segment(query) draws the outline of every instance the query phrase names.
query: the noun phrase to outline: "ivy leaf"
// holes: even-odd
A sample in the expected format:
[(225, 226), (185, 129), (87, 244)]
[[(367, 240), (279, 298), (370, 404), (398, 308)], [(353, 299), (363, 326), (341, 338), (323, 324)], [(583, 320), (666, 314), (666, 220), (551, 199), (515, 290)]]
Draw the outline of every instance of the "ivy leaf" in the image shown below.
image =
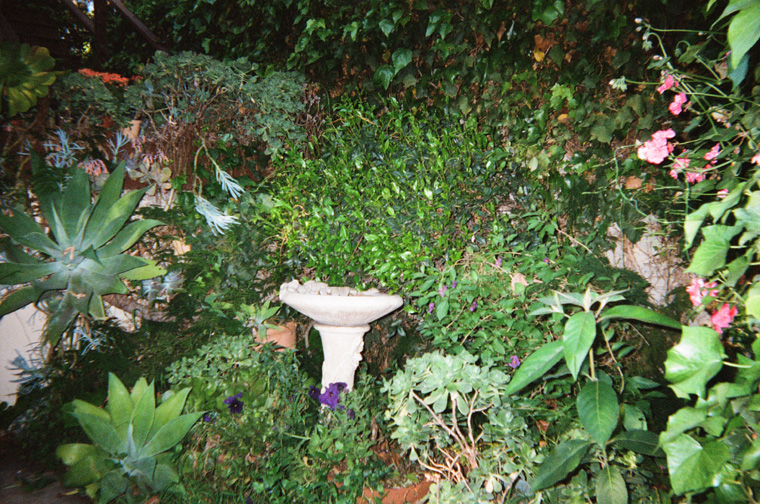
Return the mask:
[(379, 27), (386, 37), (388, 37), (395, 27), (394, 23), (390, 20), (386, 19), (384, 19), (379, 22)]
[(398, 49), (392, 53), (392, 60), (394, 68), (394, 74), (396, 74), (405, 67), (412, 61), (412, 51), (408, 49)]
[(596, 495), (598, 504), (628, 504), (628, 494), (624, 479), (617, 468), (608, 464), (600, 470), (595, 479)]
[(698, 441), (683, 433), (673, 441), (662, 447), (666, 453), (672, 489), (678, 494), (710, 487), (725, 463), (729, 461), (731, 456), (729, 448), (720, 441), (715, 441), (702, 446)]
[(587, 382), (578, 395), (576, 402), (579, 418), (583, 426), (600, 446), (604, 447), (618, 423), (619, 411), (619, 406), (616, 393), (609, 384), (596, 380)]
[(665, 363), (666, 373), (665, 377), (672, 383), (671, 387), (677, 396), (681, 398), (688, 398), (690, 394), (695, 394), (701, 398), (704, 398), (706, 383), (722, 369), (722, 359), (726, 357), (717, 332), (712, 329), (704, 327), (693, 327), (683, 326), (681, 342), (668, 351)]
[(552, 486), (563, 479), (581, 463), (592, 443), (584, 440), (574, 439), (562, 443), (555, 448), (552, 452), (537, 469), (536, 477), (532, 485), (533, 490), (538, 490)]
[(377, 69), (374, 76), (375, 80), (379, 82), (383, 87), (383, 88), (387, 90), (394, 76), (394, 72), (392, 68), (388, 65), (383, 65)]
[(567, 320), (563, 336), (564, 358), (575, 380), (596, 336), (596, 322), (593, 313), (589, 311), (584, 311), (575, 314)]
[(705, 240), (698, 248), (694, 255), (691, 265), (686, 271), (704, 277), (710, 276), (716, 270), (723, 267), (726, 263), (726, 256), (730, 245), (730, 241), (735, 235), (741, 231), (741, 226), (712, 225), (702, 228), (702, 230)]

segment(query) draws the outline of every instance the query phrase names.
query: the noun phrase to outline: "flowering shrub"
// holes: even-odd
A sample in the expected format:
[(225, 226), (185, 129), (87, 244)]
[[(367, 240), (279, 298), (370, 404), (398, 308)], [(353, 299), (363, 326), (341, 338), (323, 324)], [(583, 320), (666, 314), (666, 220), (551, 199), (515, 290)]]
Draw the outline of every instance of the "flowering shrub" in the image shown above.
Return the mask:
[[(752, 83), (740, 86), (749, 75), (746, 55), (741, 63), (729, 55), (721, 41), (711, 33), (701, 42), (682, 43), (675, 56), (668, 55), (657, 30), (643, 22), (645, 40), (656, 39), (662, 54), (655, 57), (649, 67), (660, 71), (663, 79), (657, 91), (677, 93), (668, 110), (679, 117), (668, 129), (658, 131), (638, 149), (638, 158), (657, 165), (662, 164), (673, 178), (685, 177), (677, 196), (688, 211), (683, 222), (684, 251), (691, 251), (688, 272), (694, 275), (686, 290), (697, 314), (705, 312), (711, 316), (700, 318), (702, 326), (683, 326), (680, 343), (670, 350), (664, 366), (674, 394), (685, 400), (698, 399), (669, 417), (667, 429), (659, 435), (659, 444), (666, 454), (671, 485), (676, 494), (711, 493), (719, 502), (757, 500), (758, 492), (753, 475), (760, 466), (757, 422), (759, 418), (753, 397), (760, 375), (760, 291), (757, 264), (760, 257), (760, 185), (760, 104), (749, 86), (757, 83), (757, 69)], [(726, 365), (737, 370), (723, 375), (731, 382), (715, 383), (711, 381)], [(750, 19), (743, 14), (736, 19), (743, 23)], [(732, 1), (723, 16), (732, 13)]]

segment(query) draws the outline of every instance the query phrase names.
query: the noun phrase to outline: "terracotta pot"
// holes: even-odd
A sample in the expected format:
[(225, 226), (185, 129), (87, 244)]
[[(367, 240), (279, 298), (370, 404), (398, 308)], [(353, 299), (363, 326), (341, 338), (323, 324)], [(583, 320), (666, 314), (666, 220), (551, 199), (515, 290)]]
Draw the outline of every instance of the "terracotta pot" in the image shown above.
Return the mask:
[(266, 337), (262, 339), (259, 335), (256, 329), (253, 329), (253, 333), (255, 340), (264, 343), (271, 342), (280, 347), (277, 351), (281, 351), (284, 349), (294, 349), (296, 340), (296, 325), (294, 321), (290, 321), (283, 325), (280, 325), (275, 328), (271, 328), (267, 329)]

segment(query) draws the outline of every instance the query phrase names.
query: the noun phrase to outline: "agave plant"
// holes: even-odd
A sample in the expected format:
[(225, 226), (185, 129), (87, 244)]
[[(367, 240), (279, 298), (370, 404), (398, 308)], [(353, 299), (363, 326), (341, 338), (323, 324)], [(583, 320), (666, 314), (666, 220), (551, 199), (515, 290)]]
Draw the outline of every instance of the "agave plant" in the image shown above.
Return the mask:
[[(0, 262), (0, 285), (23, 285), (5, 295), (0, 304), (0, 317), (32, 303), (45, 302), (48, 314), (42, 338), (54, 347), (79, 314), (97, 319), (105, 319), (102, 295), (115, 293), (126, 294), (128, 290), (123, 279), (142, 280), (165, 274), (164, 270), (149, 260), (124, 253), (134, 245), (146, 231), (162, 223), (156, 220), (136, 220), (127, 224), (141, 198), (147, 189), (132, 191), (122, 195), (124, 168), (123, 163), (110, 175), (96, 198), (92, 199), (88, 174), (78, 168), (64, 188), (50, 191), (39, 190), (37, 195), (41, 214), (49, 228), (47, 234), (39, 223), (19, 209), (3, 209), (0, 215), (0, 230), (8, 236), (0, 242), (5, 262)], [(32, 162), (38, 165), (43, 163), (36, 155)]]
[(106, 409), (99, 408), (85, 401), (73, 400), (73, 414), (93, 444), (76, 443), (60, 445), (55, 453), (69, 468), (62, 481), (65, 486), (84, 488), (88, 496), (100, 503), (105, 504), (122, 495), (131, 503), (135, 494), (144, 496), (164, 491), (184, 492), (169, 451), (180, 442), (203, 413), (182, 413), (190, 388), (186, 388), (175, 394), (171, 393), (164, 394), (165, 400), (156, 408), (154, 386), (141, 377), (130, 392), (116, 376), (109, 372), (109, 391)]

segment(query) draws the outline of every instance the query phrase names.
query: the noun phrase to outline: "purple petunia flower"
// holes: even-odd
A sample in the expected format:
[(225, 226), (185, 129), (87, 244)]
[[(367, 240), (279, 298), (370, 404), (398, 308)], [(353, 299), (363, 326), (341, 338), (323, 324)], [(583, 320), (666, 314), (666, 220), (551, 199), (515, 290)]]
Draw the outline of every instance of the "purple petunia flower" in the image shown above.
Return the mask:
[(520, 366), (521, 362), (517, 355), (513, 355), (511, 358), (510, 362), (508, 364), (511, 368), (515, 369)]
[(242, 396), (242, 392), (241, 392), (233, 396), (227, 397), (224, 401), (225, 404), (228, 405), (228, 408), (231, 414), (236, 414), (242, 412), (244, 404), (242, 400), (241, 401)]
[(315, 400), (319, 400), (320, 390), (320, 389), (313, 385), (312, 384), (309, 388), (308, 394), (311, 398)]
[(501, 257), (497, 257), (495, 261), (495, 265), (497, 268), (501, 268), (502, 264), (502, 259)]
[(430, 302), (428, 306), (427, 314), (428, 312), (428, 314), (432, 313), (435, 307), (435, 303), (434, 302)]
[(448, 287), (444, 285), (440, 287), (439, 286), (438, 292), (442, 298), (444, 296), (448, 288), (446, 288)]
[(477, 302), (475, 301), (473, 301), (469, 309), (470, 309), (471, 312), (474, 312), (477, 308)]
[(451, 289), (455, 289), (457, 287), (458, 283), (456, 280), (452, 282)]
[(318, 397), (319, 402), (333, 410), (337, 407), (340, 399), (340, 392), (348, 386), (344, 383), (330, 383), (325, 389)]

